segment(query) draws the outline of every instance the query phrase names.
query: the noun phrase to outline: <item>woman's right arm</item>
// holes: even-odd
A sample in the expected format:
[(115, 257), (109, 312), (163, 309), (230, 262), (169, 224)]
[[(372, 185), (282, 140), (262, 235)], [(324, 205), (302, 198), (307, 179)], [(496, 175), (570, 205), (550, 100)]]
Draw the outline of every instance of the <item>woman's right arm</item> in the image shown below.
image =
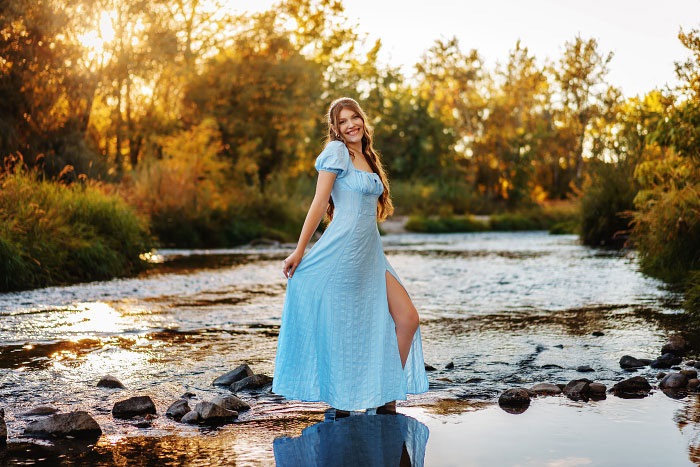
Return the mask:
[(334, 182), (336, 178), (336, 173), (320, 169), (315, 194), (302, 228), (297, 246), (293, 253), (285, 259), (283, 271), (285, 277), (291, 278), (302, 258), (307, 245), (311, 237), (316, 230), (328, 206), (328, 202)]

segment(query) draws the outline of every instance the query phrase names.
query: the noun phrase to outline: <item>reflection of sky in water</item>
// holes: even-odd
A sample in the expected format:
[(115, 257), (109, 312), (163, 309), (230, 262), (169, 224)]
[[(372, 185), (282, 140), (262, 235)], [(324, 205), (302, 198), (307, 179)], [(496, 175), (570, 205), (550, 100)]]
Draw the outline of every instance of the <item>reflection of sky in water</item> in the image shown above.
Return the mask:
[[(388, 235), (382, 238), (388, 258), (409, 289), (420, 313), (425, 359), (438, 370), (428, 372), (431, 391), (399, 403), (399, 409), (428, 425), (431, 433), (425, 465), (464, 465), (434, 458), (435, 448), (455, 437), (439, 428), (444, 421), (478, 445), (472, 449), (487, 458), (486, 442), (471, 427), (503, 422), (504, 437), (508, 424), (548, 411), (564, 427), (577, 427), (578, 412), (600, 415), (599, 423), (638, 428), (645, 436), (653, 434), (695, 447), (700, 441), (689, 438), (696, 430), (698, 408), (688, 398), (670, 402), (655, 397), (656, 405), (636, 400), (618, 411), (614, 398), (570, 410), (563, 397), (535, 403), (521, 416), (487, 408), (505, 388), (542, 382), (562, 383), (584, 376), (608, 385), (632, 375), (618, 368), (622, 354), (654, 359), (670, 330), (665, 322), (678, 312), (664, 308), (663, 299), (669, 296), (655, 280), (644, 277), (637, 270), (634, 258), (578, 245), (573, 236), (551, 236), (541, 233), (426, 234)], [(193, 435), (200, 431), (159, 416), (147, 431), (111, 418), (112, 403), (133, 395), (150, 394), (162, 415), (169, 404), (187, 390), (197, 393), (197, 401), (229, 393), (226, 389), (211, 387), (211, 380), (241, 363), (248, 363), (256, 373), (273, 374), (277, 335), (286, 284), (280, 266), (290, 249), (260, 248), (205, 252), (162, 251), (165, 259), (180, 255), (187, 262), (168, 261), (158, 270), (139, 277), (0, 295), (0, 392), (11, 432), (17, 433), (27, 420), (15, 415), (26, 408), (51, 403), (63, 410), (85, 409), (94, 414), (111, 443), (128, 443), (129, 436)], [(326, 405), (283, 400), (268, 394), (242, 396), (255, 404), (252, 411), (241, 414), (241, 436), (235, 437), (236, 458), (272, 456), (272, 440), (280, 435), (297, 436)], [(549, 440), (556, 449), (587, 444), (568, 428), (556, 433), (552, 427)], [(114, 374), (128, 386), (126, 391), (96, 390), (96, 381), (105, 374)], [(554, 458), (552, 465), (574, 465), (578, 458), (534, 456), (530, 464)], [(463, 406), (442, 412), (444, 398), (457, 398)], [(264, 425), (272, 419), (295, 428), (290, 431)], [(647, 368), (635, 372), (654, 382), (657, 371)], [(657, 423), (653, 425), (638, 408), (656, 413)], [(219, 430), (218, 440), (240, 430), (230, 427)], [(584, 374), (575, 371), (578, 365), (590, 365), (596, 371)], [(533, 417), (532, 430), (544, 429), (543, 420)], [(197, 448), (218, 450), (225, 447), (200, 442)], [(517, 447), (516, 452), (535, 452), (508, 437)], [(447, 362), (454, 362), (454, 370), (444, 369)], [(592, 336), (592, 331), (604, 331), (603, 337)], [(467, 403), (477, 411), (464, 412)]]

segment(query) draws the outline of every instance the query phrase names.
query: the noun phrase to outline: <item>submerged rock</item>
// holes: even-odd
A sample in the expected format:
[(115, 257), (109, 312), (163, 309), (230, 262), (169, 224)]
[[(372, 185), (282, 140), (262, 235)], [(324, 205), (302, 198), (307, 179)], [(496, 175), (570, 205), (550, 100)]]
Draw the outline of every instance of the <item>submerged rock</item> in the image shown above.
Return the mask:
[(115, 388), (124, 389), (125, 387), (116, 377), (109, 375), (105, 375), (97, 382), (97, 387), (110, 388)]
[(273, 379), (272, 377), (262, 374), (256, 374), (245, 378), (232, 384), (229, 388), (232, 392), (237, 392), (244, 389), (256, 389), (261, 388), (268, 384), (272, 383)]
[(64, 437), (87, 438), (94, 438), (98, 437), (102, 434), (102, 430), (95, 420), (86, 411), (77, 411), (63, 414), (56, 414), (46, 418), (29, 423), (23, 432), (27, 435), (46, 438), (60, 438)]
[(454, 369), (454, 364), (452, 361), (450, 362), (449, 363), (445, 365), (445, 369)]
[(501, 406), (525, 406), (529, 405), (530, 401), (530, 396), (528, 391), (524, 388), (512, 388), (503, 392), (500, 396), (498, 401)]
[(212, 400), (212, 403), (216, 404), (228, 410), (239, 412), (248, 410), (252, 407), (246, 402), (234, 395), (227, 396), (221, 396), (216, 398)]
[(636, 376), (619, 382), (612, 387), (610, 391), (615, 395), (622, 398), (641, 398), (647, 396), (652, 387), (643, 376)]
[(583, 366), (578, 366), (577, 369), (578, 372), (591, 372), (595, 371), (593, 368), (587, 365), (581, 365)]
[(179, 399), (169, 406), (166, 412), (166, 416), (175, 420), (178, 421), (186, 414), (191, 411), (191, 410), (186, 399)]
[(625, 355), (621, 357), (619, 364), (621, 368), (626, 369), (631, 368), (635, 368), (644, 367), (651, 362), (647, 360), (638, 359), (629, 355)]
[(58, 409), (54, 407), (50, 406), (39, 406), (21, 414), (24, 416), (36, 416), (51, 415), (57, 413)]
[(659, 388), (664, 389), (678, 389), (683, 388), (687, 385), (687, 380), (686, 376), (680, 373), (672, 373), (665, 376), (659, 383)]
[(115, 418), (127, 419), (138, 415), (155, 414), (156, 410), (154, 403), (149, 396), (136, 396), (125, 400), (115, 403), (113, 408), (112, 413)]
[(220, 376), (214, 380), (212, 384), (218, 386), (229, 386), (233, 383), (255, 374), (247, 364), (241, 364), (233, 370), (226, 373)]
[(537, 383), (530, 388), (530, 390), (538, 394), (550, 394), (552, 395), (559, 394), (563, 391), (560, 387), (554, 384), (546, 383)]
[(5, 410), (0, 408), (0, 446), (4, 446), (6, 444), (7, 434), (7, 429), (5, 420), (4, 415), (5, 415), (4, 411)]

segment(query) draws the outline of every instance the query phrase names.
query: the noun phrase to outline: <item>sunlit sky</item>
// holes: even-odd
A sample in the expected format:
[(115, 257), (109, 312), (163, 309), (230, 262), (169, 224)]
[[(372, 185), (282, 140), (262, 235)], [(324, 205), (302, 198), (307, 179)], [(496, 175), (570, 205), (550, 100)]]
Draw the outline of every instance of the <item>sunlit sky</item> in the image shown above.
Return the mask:
[[(680, 26), (686, 31), (700, 27), (700, 0), (673, 0), (666, 2), (655, 0), (461, 0), (419, 0), (413, 1), (345, 0), (343, 4), (350, 22), (359, 24), (358, 31), (369, 39), (368, 44), (378, 37), (382, 40), (384, 51), (380, 58), (393, 66), (401, 66), (406, 76), (413, 75), (413, 66), (436, 39), (457, 36), (462, 51), (477, 49), (491, 69), (497, 61), (503, 63), (518, 39), (542, 62), (545, 58), (556, 59), (562, 54), (564, 43), (579, 34), (584, 38), (596, 37), (603, 52), (615, 52), (610, 65), (609, 82), (621, 88), (627, 97), (675, 83), (674, 61), (684, 60), (690, 55), (677, 38)], [(275, 2), (271, 0), (236, 0), (239, 11), (260, 11), (268, 8)]]

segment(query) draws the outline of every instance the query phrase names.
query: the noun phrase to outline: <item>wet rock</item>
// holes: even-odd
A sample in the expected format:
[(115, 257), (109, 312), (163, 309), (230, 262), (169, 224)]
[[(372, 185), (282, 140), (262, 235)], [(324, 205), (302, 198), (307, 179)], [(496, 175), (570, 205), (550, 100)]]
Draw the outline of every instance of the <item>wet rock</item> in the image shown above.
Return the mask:
[(139, 428), (148, 428), (152, 427), (152, 422), (149, 420), (144, 419), (136, 422), (134, 425), (135, 426)]
[(218, 405), (208, 401), (203, 401), (196, 405), (193, 411), (198, 414), (198, 422), (203, 423), (211, 423), (209, 424), (219, 423), (234, 419), (238, 417), (238, 413), (235, 411), (228, 410)]
[(538, 394), (559, 394), (563, 391), (560, 387), (554, 384), (546, 383), (538, 383), (529, 388), (533, 391)]
[(693, 379), (689, 379), (687, 383), (687, 387), (690, 389), (694, 389), (698, 387), (700, 384), (700, 380), (699, 380), (696, 378), (691, 378)]
[(214, 380), (212, 384), (216, 386), (229, 386), (235, 382), (239, 381), (247, 377), (255, 375), (251, 368), (246, 364), (241, 364), (233, 370), (226, 373), (220, 376)]
[(684, 388), (688, 382), (686, 376), (680, 373), (672, 373), (665, 376), (659, 383), (659, 388), (664, 389), (677, 389)]
[(552, 346), (558, 348), (563, 349), (564, 346), (562, 344), (559, 344)]
[(592, 381), (584, 378), (570, 381), (564, 388), (562, 392), (568, 397), (573, 400), (588, 399), (590, 391), (589, 386)]
[(681, 367), (676, 365), (675, 365), (671, 367), (671, 369), (680, 371), (681, 369)]
[(199, 415), (196, 411), (192, 410), (183, 416), (180, 421), (183, 423), (190, 424), (195, 424), (199, 422)]
[(621, 357), (619, 364), (621, 368), (625, 369), (632, 368), (637, 368), (646, 366), (649, 362), (645, 363), (641, 360), (629, 355), (625, 355)]
[(245, 378), (232, 384), (229, 388), (232, 392), (237, 392), (244, 389), (256, 389), (261, 388), (268, 384), (272, 383), (273, 379), (272, 377), (262, 374), (256, 374)]
[(168, 407), (166, 412), (166, 416), (175, 420), (178, 421), (186, 414), (191, 411), (191, 410), (186, 399), (181, 399), (176, 401)]
[(697, 370), (689, 369), (685, 369), (687, 370), (680, 370), (680, 373), (684, 375), (688, 380), (692, 379), (697, 378)]
[(623, 380), (617, 383), (611, 388), (610, 392), (619, 397), (624, 398), (641, 398), (647, 396), (651, 388), (651, 387), (647, 380), (642, 376), (637, 376)]
[(181, 399), (188, 399), (196, 397), (196, 394), (188, 391), (189, 392), (185, 392), (181, 397)]
[(657, 360), (663, 360), (667, 361), (671, 363), (671, 365), (677, 365), (681, 363), (682, 362), (682, 358), (672, 353), (668, 352), (657, 358)]
[(566, 386), (566, 384), (560, 383), (556, 383), (557, 386), (563, 391)]
[(454, 381), (448, 378), (437, 378), (437, 381), (442, 381), (450, 383), (454, 383), (452, 382)]
[(686, 340), (682, 336), (678, 335), (674, 335), (669, 337), (669, 341), (663, 346), (661, 350), (662, 354), (670, 353), (680, 357), (684, 355), (689, 350), (689, 346)]
[(61, 438), (65, 437), (82, 438), (97, 438), (102, 434), (102, 430), (95, 420), (86, 411), (77, 411), (63, 414), (55, 414), (46, 418), (31, 422), (26, 427), (24, 432), (26, 435), (44, 438)]
[(604, 334), (604, 332), (600, 331), (593, 331), (592, 334), (593, 336), (597, 336), (597, 337), (605, 335)]
[(667, 373), (663, 372), (658, 372), (660, 373), (657, 373), (656, 377), (657, 379), (661, 379), (666, 376)]
[(650, 367), (652, 368), (661, 369), (666, 369), (671, 368), (672, 364), (669, 360), (660, 358), (656, 358), (658, 359), (654, 360), (650, 363)]
[(697, 362), (694, 360), (689, 360), (685, 362), (686, 365), (691, 366), (695, 366)]
[(593, 368), (587, 365), (584, 365), (577, 367), (577, 371), (580, 372), (591, 372), (595, 371)]
[(212, 403), (216, 404), (228, 410), (239, 412), (248, 410), (252, 407), (246, 402), (234, 395), (224, 396), (218, 397), (212, 400)]
[(591, 397), (598, 397), (603, 396), (604, 398), (607, 389), (605, 385), (601, 383), (599, 383), (593, 382), (589, 384), (589, 390)]
[(500, 396), (498, 401), (500, 406), (525, 406), (529, 405), (530, 401), (530, 396), (528, 392), (525, 388), (512, 388), (503, 392)]
[(546, 364), (541, 366), (542, 369), (563, 369), (563, 367), (559, 365), (555, 364)]
[(124, 389), (125, 387), (116, 377), (109, 375), (105, 375), (97, 382), (97, 387), (110, 388), (117, 388)]
[(454, 364), (452, 361), (450, 362), (449, 363), (445, 365), (445, 369), (454, 369)]
[(4, 415), (5, 415), (4, 410), (5, 409), (0, 409), (0, 446), (4, 446), (6, 444), (7, 434), (7, 429), (5, 420)]
[(39, 406), (21, 414), (24, 416), (36, 416), (51, 415), (56, 413), (59, 411), (55, 407), (49, 406)]
[(436, 368), (426, 363), (427, 364), (424, 364), (425, 371), (436, 371)]
[(126, 419), (139, 415), (152, 414), (156, 413), (155, 405), (149, 396), (136, 396), (125, 400), (115, 403), (112, 412), (113, 417), (117, 418)]

